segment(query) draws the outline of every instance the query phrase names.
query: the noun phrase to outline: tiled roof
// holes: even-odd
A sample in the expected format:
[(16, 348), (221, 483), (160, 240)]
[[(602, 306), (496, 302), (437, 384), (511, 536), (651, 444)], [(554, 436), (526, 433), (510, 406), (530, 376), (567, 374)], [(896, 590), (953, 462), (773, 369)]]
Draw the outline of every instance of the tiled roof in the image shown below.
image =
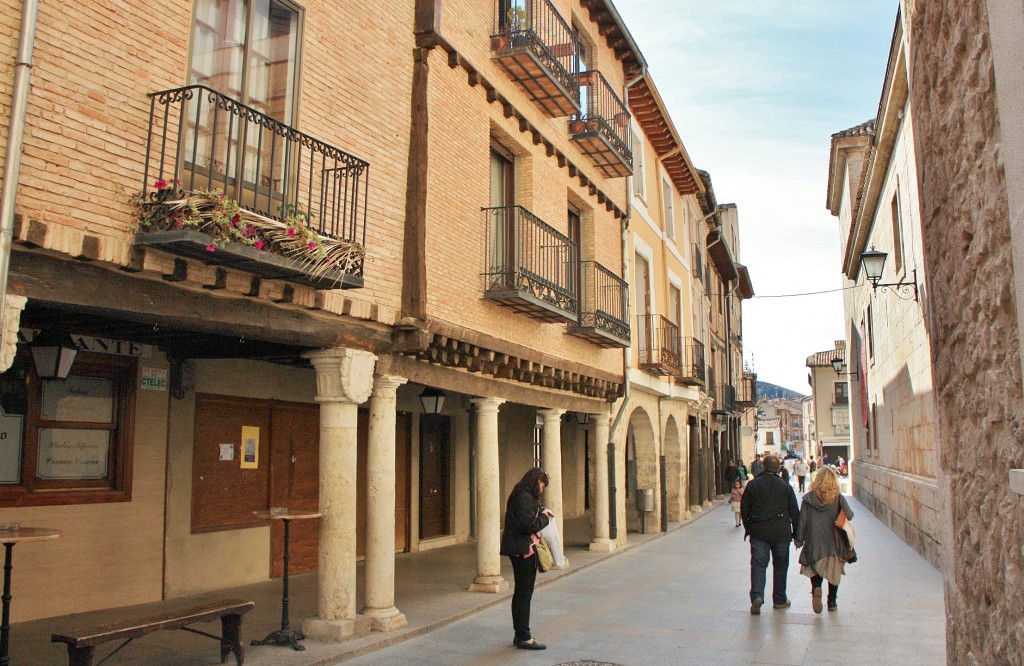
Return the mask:
[(875, 136), (876, 120), (871, 118), (870, 120), (845, 130), (832, 134), (832, 138), (840, 138), (860, 136)]
[(807, 357), (806, 362), (806, 367), (830, 367), (832, 360), (837, 358), (845, 361), (845, 350), (841, 349), (834, 349), (828, 351), (818, 352)]

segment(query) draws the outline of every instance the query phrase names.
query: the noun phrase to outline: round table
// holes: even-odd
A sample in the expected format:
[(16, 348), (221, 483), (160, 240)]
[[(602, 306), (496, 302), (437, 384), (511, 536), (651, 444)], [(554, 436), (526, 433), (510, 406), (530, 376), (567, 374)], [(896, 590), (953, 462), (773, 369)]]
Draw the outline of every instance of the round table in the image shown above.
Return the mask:
[(252, 640), (251, 645), (290, 645), (294, 650), (301, 651), (306, 649), (297, 642), (306, 638), (301, 632), (290, 629), (288, 604), (289, 578), (289, 528), (291, 520), (301, 520), (319, 518), (322, 514), (318, 512), (306, 511), (294, 511), (274, 512), (264, 510), (252, 512), (256, 517), (268, 520), (282, 520), (284, 524), (283, 581), (282, 604), (282, 615), (281, 628), (268, 634), (263, 640)]
[(10, 663), (9, 654), (9, 646), (11, 589), (12, 554), (13, 546), (17, 543), (52, 540), (58, 538), (62, 533), (58, 530), (47, 528), (23, 527), (15, 530), (0, 530), (0, 540), (5, 548), (4, 576), (2, 602), (2, 620), (0, 620), (0, 666), (6, 666)]

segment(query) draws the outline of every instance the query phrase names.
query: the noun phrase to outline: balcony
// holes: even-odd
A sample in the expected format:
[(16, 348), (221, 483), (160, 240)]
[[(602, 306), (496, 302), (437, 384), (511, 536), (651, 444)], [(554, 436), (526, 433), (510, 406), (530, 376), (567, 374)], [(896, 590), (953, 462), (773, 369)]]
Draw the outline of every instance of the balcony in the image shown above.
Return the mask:
[(716, 400), (716, 406), (715, 411), (722, 413), (737, 413), (736, 390), (734, 386), (726, 384), (722, 384), (717, 387)]
[(369, 164), (202, 85), (194, 85), (150, 94), (151, 105), (136, 245), (152, 247), (212, 265), (236, 268), (268, 279), (284, 279), (320, 289), (363, 287), (363, 277)]
[(577, 281), (577, 247), (569, 238), (541, 220), (521, 206), (509, 206), (483, 209), (485, 216), (485, 241), (484, 298), (540, 321), (554, 323), (568, 321), (575, 324), (579, 318), (579, 309)]
[(637, 316), (638, 364), (639, 368), (653, 375), (679, 377), (682, 373), (679, 328), (675, 323), (660, 315), (647, 314)]
[(740, 408), (749, 408), (755, 406), (757, 400), (756, 387), (757, 375), (753, 373), (744, 372), (742, 377), (739, 391), (737, 397), (737, 403)]
[(681, 375), (679, 381), (682, 385), (697, 386), (703, 386), (705, 382), (704, 346), (701, 341), (687, 336), (683, 341), (683, 349)]
[(546, 115), (553, 118), (569, 116), (580, 112), (579, 62), (576, 54), (580, 53), (578, 38), (570, 26), (560, 15), (549, 0), (495, 0), (494, 25), (491, 38), (491, 57), (541, 110)]
[(596, 71), (580, 73), (582, 113), (575, 115), (569, 122), (570, 137), (589, 158), (601, 173), (608, 178), (624, 177), (633, 174), (631, 143), (631, 135), (629, 131), (630, 115), (626, 107), (602, 74)]
[(628, 321), (628, 286), (622, 278), (595, 261), (581, 262), (579, 272), (580, 296), (580, 315), (578, 325), (568, 327), (568, 333), (584, 338), (601, 347), (609, 348), (630, 346), (630, 329)]

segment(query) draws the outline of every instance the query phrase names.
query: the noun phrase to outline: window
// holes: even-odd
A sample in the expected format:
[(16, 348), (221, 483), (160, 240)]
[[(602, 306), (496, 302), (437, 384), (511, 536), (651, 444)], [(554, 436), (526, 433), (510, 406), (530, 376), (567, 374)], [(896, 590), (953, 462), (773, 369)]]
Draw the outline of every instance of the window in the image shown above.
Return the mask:
[[(301, 15), (298, 9), (280, 0), (197, 0), (193, 29), (189, 84), (207, 86), (236, 101), (287, 125), (292, 125), (296, 114), (297, 67), (301, 24)], [(256, 194), (281, 196), (295, 185), (293, 156), (283, 156), (282, 139), (253, 119), (247, 122), (198, 93), (189, 100), (183, 160), (192, 167), (227, 186), (241, 178), (244, 183), (261, 188)]]
[(641, 362), (650, 362), (649, 356), (652, 346), (650, 325), (651, 304), (649, 287), (650, 283), (650, 270), (649, 263), (646, 258), (639, 254), (635, 254), (633, 291), (635, 296), (635, 310), (637, 314), (637, 338)]
[(291, 124), (294, 114), (300, 19), (299, 11), (279, 0), (197, 0), (196, 7), (189, 83), (206, 85), (287, 124)]
[(833, 405), (848, 405), (849, 401), (849, 397), (848, 382), (836, 382), (834, 385), (834, 398)]
[(774, 446), (774, 432), (770, 431), (765, 433), (766, 437), (766, 446), (770, 447)]
[(633, 189), (634, 195), (640, 198), (646, 198), (644, 164), (644, 145), (639, 135), (633, 132), (632, 140), (632, 144), (636, 147), (633, 154), (633, 161), (634, 171), (632, 176), (633, 182)]
[(849, 408), (844, 406), (838, 406), (832, 408), (832, 423), (836, 435), (845, 435), (850, 433)]
[(680, 357), (681, 343), (680, 337), (682, 329), (681, 317), (682, 311), (681, 290), (674, 285), (670, 285), (669, 290), (669, 304), (670, 308), (669, 317), (670, 321), (678, 327), (677, 334), (670, 340), (670, 351)]
[(510, 280), (517, 267), (513, 266), (516, 221), (514, 205), (515, 197), (514, 163), (512, 154), (497, 144), (492, 144), (490, 155), (490, 189), (489, 194), (490, 220), (490, 244), (489, 273), (497, 278), (503, 275), (505, 280)]
[(134, 357), (95, 354), (83, 351), (78, 354), (68, 380), (39, 380), (26, 353), (18, 357), (13, 367), (0, 377), (4, 447), (0, 462), (0, 505), (13, 506), (86, 503), (129, 500), (131, 491), (132, 437), (129, 420), (133, 405), (136, 361)]
[(663, 180), (663, 194), (664, 218), (665, 231), (668, 238), (675, 239), (674, 213), (673, 206), (673, 190), (669, 180)]
[(899, 197), (898, 180), (897, 178), (897, 190), (893, 195), (891, 202), (891, 210), (893, 241), (893, 253), (895, 272), (898, 273), (902, 271), (904, 263), (903, 235), (901, 209)]

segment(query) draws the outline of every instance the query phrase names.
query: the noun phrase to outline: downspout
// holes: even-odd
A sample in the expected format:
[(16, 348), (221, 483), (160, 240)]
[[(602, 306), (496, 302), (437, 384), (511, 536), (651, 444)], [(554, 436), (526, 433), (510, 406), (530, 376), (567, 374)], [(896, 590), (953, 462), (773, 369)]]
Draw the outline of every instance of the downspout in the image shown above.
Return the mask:
[[(38, 11), (38, 0), (23, 0), (22, 19), (11, 100), (10, 120), (8, 126), (8, 138), (5, 155), (3, 188), (0, 192), (0, 339), (7, 336), (6, 308), (9, 268), (12, 245), (16, 195), (19, 179), (25, 129), (25, 122), (34, 42)], [(3, 340), (0, 349), (8, 342)]]
[[(609, 475), (609, 539), (614, 542), (617, 538), (617, 494), (615, 469), (615, 436), (617, 428), (627, 408), (631, 395), (630, 384), (631, 344), (623, 348), (623, 399), (609, 429), (608, 455)], [(628, 248), (628, 230), (632, 212), (632, 198), (631, 179), (627, 178), (625, 184), (626, 211), (621, 221), (621, 255), (623, 271), (623, 277), (628, 285), (630, 281), (630, 266)], [(646, 63), (641, 60), (639, 75), (624, 85), (624, 97), (628, 107), (628, 90), (646, 76), (647, 68)]]

